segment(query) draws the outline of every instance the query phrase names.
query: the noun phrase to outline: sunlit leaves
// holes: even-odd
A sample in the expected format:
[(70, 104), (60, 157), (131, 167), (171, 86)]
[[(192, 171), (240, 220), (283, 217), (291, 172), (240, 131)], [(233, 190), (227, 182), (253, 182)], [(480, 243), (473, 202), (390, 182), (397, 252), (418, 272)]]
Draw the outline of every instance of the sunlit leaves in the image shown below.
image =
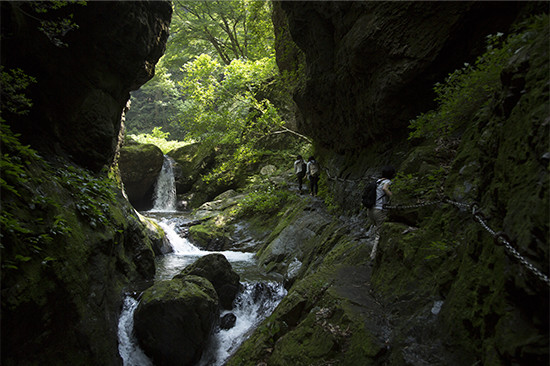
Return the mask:
[(182, 67), (186, 77), (180, 83), (185, 94), (184, 110), (181, 120), (188, 131), (188, 137), (200, 140), (216, 139), (220, 142), (239, 142), (248, 131), (265, 132), (279, 124), (280, 119), (274, 106), (265, 98), (258, 98), (265, 87), (276, 75), (276, 67), (273, 59), (265, 58), (255, 61), (233, 60), (229, 65), (223, 66), (210, 56), (206, 54), (202, 54)]
[(270, 18), (271, 4), (266, 1), (235, 0), (231, 1), (178, 1), (174, 2), (174, 10), (172, 26), (172, 42), (179, 45), (183, 51), (186, 47), (198, 54), (205, 53), (217, 58), (221, 63), (230, 64), (233, 59), (260, 59), (273, 53), (273, 27)]

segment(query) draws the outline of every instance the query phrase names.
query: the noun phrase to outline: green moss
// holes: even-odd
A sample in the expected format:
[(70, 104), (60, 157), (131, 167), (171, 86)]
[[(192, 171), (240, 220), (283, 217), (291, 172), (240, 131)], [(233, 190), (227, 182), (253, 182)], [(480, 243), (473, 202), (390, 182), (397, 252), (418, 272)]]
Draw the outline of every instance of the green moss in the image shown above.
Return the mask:
[[(10, 328), (10, 339), (5, 344), (11, 351), (6, 356), (6, 365), (16, 358), (18, 363), (42, 364), (53, 358), (68, 364), (90, 364), (109, 357), (117, 358), (116, 335), (110, 331), (116, 324), (116, 318), (105, 318), (103, 314), (115, 312), (120, 306), (120, 295), (130, 280), (142, 280), (153, 274), (146, 263), (153, 264), (152, 251), (144, 230), (114, 181), (107, 177), (106, 173), (95, 174), (62, 161), (48, 162), (37, 156), (29, 156), (29, 161), (21, 165), (20, 179), (10, 179), (11, 189), (2, 189), (1, 231), (3, 236), (1, 249), (2, 271), (2, 310), (4, 317), (3, 330)], [(21, 151), (22, 147), (13, 143), (7, 145), (2, 160), (6, 162)], [(89, 344), (88, 350), (83, 352), (82, 344)]]
[(162, 299), (162, 301), (171, 300), (200, 297), (206, 297), (210, 299), (210, 301), (217, 303), (217, 295), (213, 286), (207, 279), (197, 276), (185, 276), (185, 277), (169, 280), (157, 282), (150, 288), (143, 292), (142, 297), (142, 303), (148, 303), (158, 301)]
[(209, 246), (213, 242), (223, 243), (222, 244), (231, 242), (230, 236), (228, 230), (223, 227), (217, 226), (213, 220), (211, 220), (204, 223), (198, 225), (194, 225), (189, 228), (189, 238), (196, 244), (201, 247), (205, 248)]

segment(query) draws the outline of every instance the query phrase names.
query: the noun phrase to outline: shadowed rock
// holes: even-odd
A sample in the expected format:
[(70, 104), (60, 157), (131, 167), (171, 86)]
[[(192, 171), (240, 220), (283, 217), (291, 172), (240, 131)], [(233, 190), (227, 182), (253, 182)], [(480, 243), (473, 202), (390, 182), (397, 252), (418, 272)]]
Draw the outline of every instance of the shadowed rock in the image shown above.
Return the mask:
[(176, 278), (180, 278), (189, 275), (194, 275), (203, 277), (209, 280), (214, 287), (218, 295), (220, 304), (224, 309), (231, 309), (233, 301), (240, 288), (239, 275), (233, 271), (232, 266), (222, 254), (211, 254), (200, 258), (192, 264), (184, 269)]
[(156, 365), (192, 365), (200, 359), (206, 343), (215, 323), (218, 318), (218, 299), (212, 284), (204, 278), (196, 276), (185, 276), (157, 283), (145, 291), (134, 315), (136, 337), (145, 353), (151, 357)]

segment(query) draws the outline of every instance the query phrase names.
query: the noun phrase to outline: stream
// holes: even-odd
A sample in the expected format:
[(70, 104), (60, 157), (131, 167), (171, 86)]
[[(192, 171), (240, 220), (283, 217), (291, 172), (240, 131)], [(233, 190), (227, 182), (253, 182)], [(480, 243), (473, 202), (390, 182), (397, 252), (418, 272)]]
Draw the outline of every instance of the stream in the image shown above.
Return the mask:
[[(258, 266), (253, 253), (234, 251), (210, 252), (196, 247), (184, 236), (182, 228), (193, 219), (191, 214), (175, 210), (176, 199), (174, 179), (172, 170), (173, 160), (165, 155), (165, 161), (156, 185), (153, 209), (140, 214), (156, 221), (164, 230), (174, 252), (156, 257), (156, 272), (155, 281), (170, 280), (184, 268), (202, 256), (214, 253), (222, 253), (239, 275), (242, 289), (235, 299), (233, 309), (221, 311), (220, 318), (229, 313), (236, 315), (235, 325), (229, 329), (222, 329), (216, 326), (207, 347), (197, 366), (222, 366), (259, 323), (273, 312), (275, 308), (286, 294), (280, 278), (268, 275)], [(140, 294), (129, 293), (125, 295), (122, 311), (119, 317), (118, 331), (119, 351), (124, 366), (154, 366), (154, 364), (139, 347), (133, 331), (133, 314), (139, 303)]]

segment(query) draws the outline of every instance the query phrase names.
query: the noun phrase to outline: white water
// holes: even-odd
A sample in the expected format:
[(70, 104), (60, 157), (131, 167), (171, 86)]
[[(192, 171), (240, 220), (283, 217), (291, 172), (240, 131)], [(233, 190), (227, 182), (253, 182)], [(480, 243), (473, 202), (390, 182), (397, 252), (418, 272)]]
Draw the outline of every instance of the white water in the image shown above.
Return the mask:
[[(185, 238), (181, 237), (176, 231), (177, 222), (184, 219), (175, 215), (176, 193), (171, 158), (165, 157), (163, 168), (157, 182), (154, 207), (151, 212), (162, 212), (161, 216), (170, 219), (161, 219), (158, 223), (163, 229), (174, 251), (156, 259), (157, 271), (155, 281), (168, 280), (181, 272), (187, 266), (202, 256), (213, 253), (222, 253), (228, 260), (234, 269), (241, 277), (243, 290), (234, 301), (234, 310), (221, 312), (220, 317), (231, 312), (237, 317), (235, 326), (228, 330), (216, 329), (198, 365), (203, 366), (221, 366), (237, 349), (257, 325), (271, 313), (286, 294), (286, 291), (280, 282), (267, 280), (256, 265), (254, 254), (234, 251), (211, 252), (202, 250), (196, 247)], [(129, 294), (125, 297), (123, 308), (120, 315), (118, 327), (119, 350), (124, 366), (155, 366), (139, 347), (133, 331), (134, 322), (133, 318), (134, 312), (140, 302)], [(247, 278), (243, 278), (244, 273)]]
[(256, 301), (254, 299), (257, 295), (257, 283), (243, 283), (244, 290), (235, 301), (234, 309), (230, 311), (225, 311), (220, 314), (221, 317), (229, 313), (233, 313), (237, 318), (236, 322), (233, 328), (227, 330), (221, 329), (216, 330), (208, 347), (199, 363), (199, 366), (222, 366), (227, 359), (232, 355), (247, 337), (249, 331), (253, 329), (266, 317), (271, 313), (286, 294), (286, 290), (278, 282), (264, 282), (263, 292)]
[(138, 305), (138, 301), (129, 295), (125, 297), (122, 311), (120, 315), (118, 327), (119, 353), (122, 357), (124, 366), (153, 366), (153, 364), (150, 360), (139, 347), (133, 333), (133, 327), (134, 323), (133, 316), (134, 312)]
[(151, 211), (156, 212), (171, 212), (175, 211), (176, 205), (176, 193), (175, 180), (173, 170), (174, 160), (165, 154), (163, 165), (155, 186), (155, 190), (153, 198), (154, 202), (153, 207)]

